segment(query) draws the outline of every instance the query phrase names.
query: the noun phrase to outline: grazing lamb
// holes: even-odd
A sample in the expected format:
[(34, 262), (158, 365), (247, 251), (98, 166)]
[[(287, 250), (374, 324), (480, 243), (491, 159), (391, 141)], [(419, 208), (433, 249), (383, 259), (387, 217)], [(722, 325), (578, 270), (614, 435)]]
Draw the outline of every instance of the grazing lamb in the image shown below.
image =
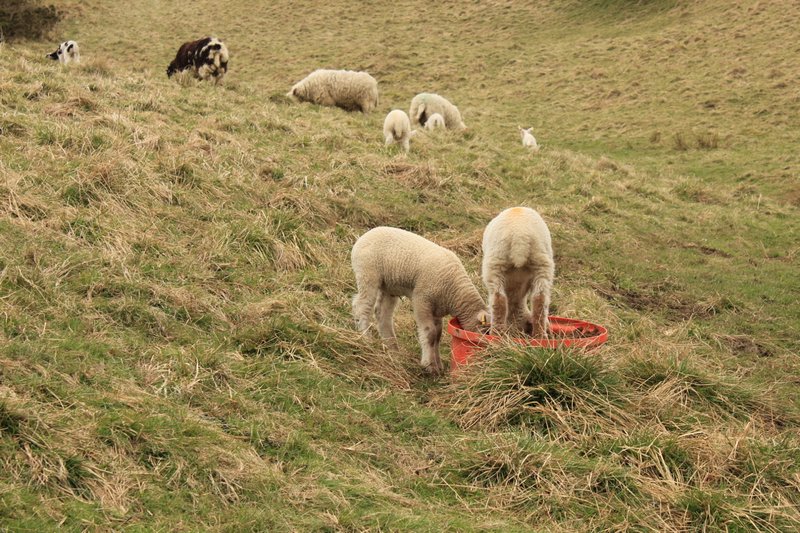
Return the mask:
[(529, 148), (534, 152), (539, 152), (539, 146), (535, 138), (531, 132), (532, 128), (524, 129), (520, 126), (519, 129), (523, 146)]
[(474, 331), (486, 324), (487, 314), (485, 303), (468, 276), (461, 262), (454, 253), (414, 233), (391, 227), (376, 227), (363, 234), (353, 246), (351, 258), (358, 290), (353, 300), (353, 312), (357, 328), (361, 332), (368, 331), (372, 317), (376, 316), (378, 333), (393, 347), (397, 346), (392, 317), (400, 296), (410, 297), (422, 352), (420, 363), (429, 372), (437, 374), (443, 372), (439, 352), (439, 344), (442, 332), (442, 318), (446, 315), (455, 315), (464, 329)]
[(434, 130), (437, 128), (445, 128), (445, 121), (442, 115), (438, 113), (435, 113), (427, 117), (424, 127), (428, 130)]
[(77, 42), (69, 40), (60, 44), (56, 50), (45, 57), (47, 57), (53, 60), (57, 60), (62, 64), (68, 64), (72, 62), (79, 63), (80, 61), (80, 54)]
[(437, 94), (427, 93), (419, 93), (412, 100), (409, 115), (413, 126), (418, 124), (425, 127), (428, 118), (434, 114), (440, 114), (443, 118), (447, 129), (462, 130), (466, 128), (459, 111), (457, 107), (441, 96)]
[(318, 105), (339, 107), (347, 111), (360, 111), (364, 113), (368, 113), (375, 109), (378, 103), (378, 88), (377, 81), (368, 73), (355, 71), (318, 69), (293, 86), (287, 95), (301, 102), (310, 102)]
[[(525, 207), (513, 207), (505, 210), (495, 217), (485, 228), (482, 245), (483, 250), (482, 279), (488, 291), (492, 328), (500, 333), (517, 330), (530, 334), (537, 338), (546, 337), (548, 330), (548, 313), (554, 274), (554, 265), (551, 238), (547, 225), (535, 210)], [(530, 299), (532, 311), (527, 307)]]
[(394, 143), (401, 143), (405, 151), (408, 152), (410, 147), (409, 144), (410, 139), (416, 134), (416, 130), (411, 130), (410, 121), (408, 116), (404, 111), (396, 109), (388, 113), (385, 119), (383, 127), (383, 131), (385, 139), (385, 143), (387, 146)]
[(222, 41), (215, 37), (208, 37), (194, 41), (187, 42), (180, 46), (175, 58), (168, 66), (167, 75), (170, 79), (175, 73), (190, 70), (196, 78), (203, 80), (214, 79), (215, 83), (219, 83), (228, 70), (229, 54), (227, 47)]

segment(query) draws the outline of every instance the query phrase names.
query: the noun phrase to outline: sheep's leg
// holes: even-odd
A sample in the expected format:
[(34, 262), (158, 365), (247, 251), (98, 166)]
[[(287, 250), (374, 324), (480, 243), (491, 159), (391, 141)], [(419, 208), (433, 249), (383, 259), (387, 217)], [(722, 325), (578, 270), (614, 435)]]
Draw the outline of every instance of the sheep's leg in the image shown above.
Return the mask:
[(403, 141), (403, 147), (405, 152), (407, 152), (410, 150), (410, 146), (409, 137), (405, 137)]
[(492, 329), (497, 333), (505, 333), (508, 325), (508, 311), (509, 313), (508, 299), (502, 286), (491, 282), (487, 288), (489, 293), (489, 307), (491, 315), (491, 321)]
[(382, 339), (391, 347), (395, 349), (398, 348), (395, 331), (393, 325), (393, 314), (399, 298), (381, 291), (378, 296), (376, 307), (377, 329)]
[(421, 366), (428, 372), (435, 375), (441, 374), (443, 369), (439, 354), (439, 344), (442, 332), (442, 322), (441, 317), (434, 316), (432, 309), (426, 304), (422, 304), (418, 302), (414, 302), (414, 316), (417, 326), (419, 340), (422, 351), (420, 362)]
[(353, 314), (357, 330), (362, 333), (366, 332), (369, 328), (372, 317), (375, 310), (375, 306), (378, 295), (378, 289), (376, 284), (364, 283), (359, 283), (359, 292), (354, 296), (352, 305), (353, 309)]
[(544, 291), (534, 291), (532, 298), (532, 306), (531, 323), (532, 335), (536, 338), (548, 338), (548, 328), (549, 322), (548, 318), (549, 306), (549, 295)]

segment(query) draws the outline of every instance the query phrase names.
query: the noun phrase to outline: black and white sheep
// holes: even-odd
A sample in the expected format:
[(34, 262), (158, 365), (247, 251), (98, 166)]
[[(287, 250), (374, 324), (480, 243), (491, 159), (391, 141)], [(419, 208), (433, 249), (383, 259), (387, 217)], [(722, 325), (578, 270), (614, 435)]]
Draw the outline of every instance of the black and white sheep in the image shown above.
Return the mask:
[(367, 114), (378, 106), (378, 85), (376, 80), (366, 72), (342, 70), (317, 69), (302, 80), (294, 85), (286, 95), (301, 102), (310, 102), (318, 105), (339, 107), (347, 111), (360, 111)]
[(447, 129), (462, 130), (466, 128), (458, 108), (446, 99), (438, 94), (428, 93), (419, 93), (412, 99), (409, 114), (412, 125), (416, 125), (425, 126), (429, 117), (437, 113), (443, 117)]
[(535, 210), (525, 207), (515, 207), (504, 210), (486, 226), (483, 236), (482, 278), (488, 292), (492, 329), (502, 334), (516, 330), (538, 337), (546, 337), (548, 332), (548, 315), (555, 268), (554, 264), (550, 232), (544, 220)]
[(377, 320), (377, 331), (393, 347), (397, 347), (392, 315), (401, 296), (410, 297), (422, 352), (420, 363), (428, 372), (438, 374), (443, 371), (439, 353), (439, 345), (442, 332), (442, 318), (447, 315), (456, 316), (464, 329), (475, 331), (486, 324), (487, 314), (485, 303), (455, 253), (411, 232), (391, 227), (377, 227), (368, 231), (359, 238), (353, 247), (351, 256), (358, 292), (353, 299), (353, 314), (359, 332), (367, 332), (374, 315)]
[(167, 76), (171, 78), (176, 73), (190, 70), (195, 77), (202, 80), (212, 79), (218, 84), (227, 73), (229, 60), (229, 52), (225, 44), (216, 37), (206, 37), (195, 41), (187, 42), (181, 45), (175, 57), (167, 68)]
[(78, 44), (73, 40), (69, 40), (60, 44), (58, 48), (53, 52), (47, 55), (48, 58), (59, 61), (62, 64), (68, 64), (72, 62), (76, 63), (80, 63), (80, 53)]

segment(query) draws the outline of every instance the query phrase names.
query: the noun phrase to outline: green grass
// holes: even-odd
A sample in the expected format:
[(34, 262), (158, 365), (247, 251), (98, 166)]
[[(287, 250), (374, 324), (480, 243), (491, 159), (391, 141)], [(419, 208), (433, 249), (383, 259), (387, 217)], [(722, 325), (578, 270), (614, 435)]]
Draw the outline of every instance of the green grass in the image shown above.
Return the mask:
[[(798, 319), (799, 99), (792, 89), (800, 73), (785, 43), (794, 40), (800, 9), (771, 3), (572, 1), (441, 4), (413, 1), (388, 5), (237, 0), (213, 17), (213, 31), (231, 48), (231, 71), (222, 86), (169, 81), (163, 73), (179, 44), (207, 32), (191, 21), (220, 7), (204, 0), (191, 6), (152, 1), (130, 4), (96, 0), (58, 3), (70, 14), (50, 41), (0, 44), (0, 466), (0, 529), (14, 531), (110, 529), (127, 531), (384, 530), (456, 531), (793, 530), (798, 527)], [(552, 312), (605, 324), (610, 342), (593, 352), (529, 351), (503, 345), (458, 378), (429, 379), (418, 367), (418, 350), (409, 303), (400, 304), (396, 318), (400, 347), (395, 353), (354, 332), (349, 308), (354, 286), (348, 255), (355, 239), (371, 226), (390, 225), (416, 231), (458, 253), (479, 288), (480, 240), (485, 223), (506, 206), (522, 204), (539, 209), (552, 231), (557, 267)], [(317, 67), (366, 69), (380, 81), (379, 111), (367, 116), (288, 101), (284, 95), (292, 84)], [(409, 155), (382, 146), (382, 118), (421, 91), (440, 92), (460, 106), (468, 132), (415, 136)], [(84, 63), (64, 69), (42, 57), (61, 36), (80, 41)], [(521, 147), (516, 126), (531, 126), (543, 149), (534, 157)]]

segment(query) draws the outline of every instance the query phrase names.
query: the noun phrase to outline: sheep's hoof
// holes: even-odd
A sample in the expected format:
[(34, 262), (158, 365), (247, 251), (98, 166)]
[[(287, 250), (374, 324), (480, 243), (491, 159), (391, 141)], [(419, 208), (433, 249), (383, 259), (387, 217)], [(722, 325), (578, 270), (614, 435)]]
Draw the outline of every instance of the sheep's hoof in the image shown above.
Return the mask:
[(430, 364), (424, 368), (425, 373), (433, 377), (440, 377), (443, 373), (443, 369), (441, 365)]

